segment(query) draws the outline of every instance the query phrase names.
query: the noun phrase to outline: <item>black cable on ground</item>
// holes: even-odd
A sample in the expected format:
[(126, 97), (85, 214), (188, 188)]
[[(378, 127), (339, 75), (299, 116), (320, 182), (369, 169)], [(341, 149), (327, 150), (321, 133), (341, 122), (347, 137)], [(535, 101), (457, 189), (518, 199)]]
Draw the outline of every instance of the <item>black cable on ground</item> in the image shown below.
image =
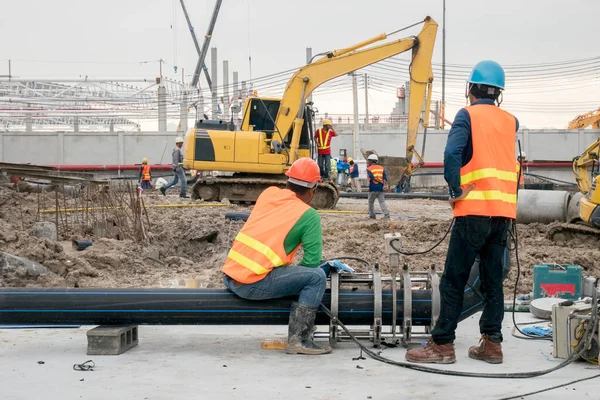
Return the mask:
[(403, 249), (399, 249), (393, 244), (398, 241), (400, 240), (398, 239), (394, 239), (390, 241), (390, 245), (394, 251), (395, 251), (401, 254), (409, 256), (414, 255), (420, 255), (428, 253), (432, 251), (436, 248), (443, 242), (450, 232), (454, 224), (454, 219), (453, 219), (447, 230), (441, 239), (433, 246), (427, 250), (421, 251), (412, 252), (401, 250)]
[(498, 400), (508, 400), (521, 399), (525, 397), (545, 392), (563, 387), (573, 385), (573, 384), (593, 379), (600, 377), (600, 373), (592, 376), (576, 380), (562, 384), (546, 388), (540, 390), (519, 395), (509, 397), (505, 397)]
[(485, 373), (465, 372), (434, 368), (420, 364), (415, 364), (408, 362), (403, 362), (394, 360), (384, 357), (368, 348), (360, 342), (342, 322), (337, 319), (325, 305), (321, 304), (321, 308), (330, 318), (335, 320), (337, 324), (360, 349), (370, 357), (377, 361), (396, 366), (423, 372), (444, 375), (465, 377), (484, 378), (519, 379), (530, 378), (545, 375), (565, 367), (578, 359), (585, 349), (581, 344), (578, 352), (572, 354), (569, 358), (552, 368), (538, 371), (510, 373)]

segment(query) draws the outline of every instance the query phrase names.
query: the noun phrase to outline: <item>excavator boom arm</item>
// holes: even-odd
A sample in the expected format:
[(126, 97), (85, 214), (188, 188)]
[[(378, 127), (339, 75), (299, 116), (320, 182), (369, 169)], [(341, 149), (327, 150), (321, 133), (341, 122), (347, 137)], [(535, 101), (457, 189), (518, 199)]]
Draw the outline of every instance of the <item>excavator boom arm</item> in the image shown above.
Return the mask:
[(600, 129), (600, 108), (578, 116), (569, 123), (568, 129), (583, 129), (591, 126), (595, 129)]
[(600, 137), (595, 142), (590, 145), (582, 154), (574, 158), (572, 166), (576, 181), (579, 189), (583, 194), (587, 194), (591, 188), (590, 172), (588, 171), (588, 167), (598, 161), (600, 149)]
[(293, 130), (295, 119), (303, 119), (303, 112), (306, 98), (318, 87), (324, 83), (335, 78), (409, 50), (413, 51), (410, 72), (411, 81), (408, 126), (407, 149), (407, 160), (410, 164), (416, 139), (426, 90), (433, 80), (431, 61), (438, 25), (432, 18), (428, 17), (424, 21), (424, 25), (420, 33), (415, 37), (405, 38), (364, 49), (362, 47), (387, 38), (385, 34), (344, 49), (331, 52), (314, 62), (303, 67), (294, 74), (287, 84), (275, 122), (277, 128), (282, 135), (284, 141)]

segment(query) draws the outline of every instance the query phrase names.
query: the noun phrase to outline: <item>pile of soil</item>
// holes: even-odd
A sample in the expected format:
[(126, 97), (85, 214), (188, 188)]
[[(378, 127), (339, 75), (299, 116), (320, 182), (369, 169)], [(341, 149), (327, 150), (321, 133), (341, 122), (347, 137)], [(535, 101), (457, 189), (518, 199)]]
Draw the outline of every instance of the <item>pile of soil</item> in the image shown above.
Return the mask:
[[(86, 236), (94, 242), (87, 250), (77, 251), (71, 248), (71, 237), (61, 237), (58, 242), (30, 236), (30, 228), (37, 220), (54, 221), (53, 214), (38, 214), (37, 195), (20, 193), (0, 186), (0, 250), (38, 262), (50, 269), (55, 274), (37, 277), (3, 277), (0, 270), (0, 286), (29, 287), (166, 287), (179, 286), (184, 279), (195, 279), (204, 287), (222, 287), (222, 276), (220, 270), (233, 239), (243, 223), (225, 220), (225, 213), (232, 211), (249, 211), (251, 207), (231, 205), (208, 207), (202, 206), (186, 208), (152, 208), (153, 205), (182, 202), (175, 196), (164, 197), (152, 192), (144, 194), (150, 221), (149, 243), (143, 245), (130, 240), (98, 238), (90, 234)], [(383, 235), (391, 231), (399, 232), (402, 236), (402, 247), (407, 250), (423, 250), (431, 247), (443, 236), (451, 222), (452, 214), (448, 203), (432, 200), (389, 200), (388, 206), (393, 214), (391, 221), (372, 221), (362, 212), (366, 211), (366, 200), (341, 199), (336, 208), (356, 213), (323, 213), (324, 258), (357, 257), (380, 265), (384, 275), (390, 272), (384, 247)], [(534, 264), (576, 264), (582, 266), (586, 275), (600, 277), (600, 238), (574, 234), (560, 235), (561, 241), (552, 241), (545, 235), (551, 225), (518, 225), (519, 252), (521, 277), (518, 287), (519, 294), (532, 292), (532, 273)], [(411, 269), (420, 270), (435, 264), (439, 271), (443, 269), (448, 239), (428, 254), (401, 258), (401, 264), (407, 263)], [(516, 274), (516, 266), (513, 250), (512, 257), (513, 268), (505, 283), (505, 294), (511, 298)], [(361, 263), (348, 262), (359, 271), (364, 272), (368, 269)]]

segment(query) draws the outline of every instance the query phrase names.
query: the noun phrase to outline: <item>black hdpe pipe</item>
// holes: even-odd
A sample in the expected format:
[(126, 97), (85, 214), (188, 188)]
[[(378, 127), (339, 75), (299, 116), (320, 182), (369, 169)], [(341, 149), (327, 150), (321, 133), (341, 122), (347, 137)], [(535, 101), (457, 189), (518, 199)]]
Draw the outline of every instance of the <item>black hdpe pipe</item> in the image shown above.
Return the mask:
[[(244, 300), (226, 289), (52, 289), (0, 288), (0, 325), (58, 325), (69, 324), (92, 325), (123, 325), (128, 324), (167, 325), (287, 325), (292, 297), (259, 301)], [(339, 297), (339, 319), (348, 325), (372, 325), (374, 318), (374, 299), (372, 290), (361, 290), (341, 289)], [(431, 321), (431, 290), (412, 290), (412, 325), (429, 325)], [(479, 294), (479, 272), (477, 262), (473, 267), (465, 293), (461, 320), (474, 314), (481, 308), (482, 300)], [(392, 292), (384, 289), (382, 297), (383, 324), (392, 325)], [(397, 297), (398, 325), (402, 323), (403, 294), (401, 289)], [(319, 312), (316, 323), (327, 324), (330, 320), (324, 312)], [(331, 296), (328, 290), (322, 302), (331, 308)]]
[[(449, 200), (449, 194), (432, 193), (402, 193), (384, 192), (385, 198), (396, 199), (420, 199), (443, 200)], [(356, 192), (342, 192), (338, 195), (342, 198), (368, 198), (368, 192), (363, 192), (360, 193)]]

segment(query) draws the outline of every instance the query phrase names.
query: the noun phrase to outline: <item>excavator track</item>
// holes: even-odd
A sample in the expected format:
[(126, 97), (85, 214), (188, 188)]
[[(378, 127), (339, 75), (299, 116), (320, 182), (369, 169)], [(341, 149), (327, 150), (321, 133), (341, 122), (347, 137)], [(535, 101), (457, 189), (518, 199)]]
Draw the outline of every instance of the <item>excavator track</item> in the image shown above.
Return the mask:
[(600, 229), (598, 229), (582, 223), (558, 223), (551, 226), (546, 233), (546, 237), (551, 240), (556, 241), (564, 241), (573, 238), (574, 236), (578, 236), (583, 235), (589, 237), (593, 237), (600, 238)]
[[(194, 185), (192, 191), (192, 199), (202, 199), (206, 201), (220, 201), (226, 198), (233, 203), (251, 204), (255, 203), (261, 193), (267, 188), (271, 186), (285, 187), (287, 179), (285, 177), (257, 176), (227, 176), (207, 177), (199, 179)], [(339, 197), (339, 191), (335, 185), (329, 182), (324, 182), (319, 184), (314, 197), (310, 204), (313, 208), (320, 209), (329, 209), (334, 208), (338, 201)]]

